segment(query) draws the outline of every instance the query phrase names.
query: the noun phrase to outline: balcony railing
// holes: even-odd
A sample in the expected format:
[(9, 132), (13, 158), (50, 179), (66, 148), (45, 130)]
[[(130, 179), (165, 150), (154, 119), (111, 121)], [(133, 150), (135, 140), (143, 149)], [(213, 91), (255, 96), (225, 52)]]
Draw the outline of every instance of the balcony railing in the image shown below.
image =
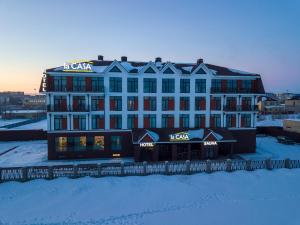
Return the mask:
[(253, 89), (244, 88), (236, 89), (230, 88), (226, 88), (225, 90), (220, 88), (212, 87), (211, 89), (211, 93), (257, 93), (257, 90)]
[(91, 111), (91, 109), (90, 105), (79, 105), (75, 108), (70, 105), (69, 104), (66, 108), (66, 106), (47, 105), (47, 111), (50, 112), (73, 112), (71, 111), (78, 112), (86, 112)]
[(256, 111), (258, 110), (258, 106), (256, 105), (240, 105), (232, 106), (224, 105), (223, 108), (224, 111)]

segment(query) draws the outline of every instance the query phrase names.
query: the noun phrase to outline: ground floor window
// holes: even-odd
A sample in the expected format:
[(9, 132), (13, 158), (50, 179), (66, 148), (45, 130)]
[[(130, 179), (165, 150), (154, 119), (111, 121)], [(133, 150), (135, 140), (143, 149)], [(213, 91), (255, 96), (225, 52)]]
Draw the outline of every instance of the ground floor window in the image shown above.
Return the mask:
[(87, 149), (90, 150), (104, 150), (104, 136), (89, 136), (88, 138)]
[(251, 127), (251, 114), (242, 114), (241, 117), (241, 127)]
[(74, 151), (85, 151), (86, 149), (86, 136), (82, 136), (78, 137), (74, 137)]
[(61, 152), (67, 151), (67, 137), (56, 137), (55, 140), (56, 151)]
[(207, 158), (212, 159), (210, 158), (214, 158), (214, 155), (215, 147), (209, 147), (211, 146), (207, 147), (206, 146), (207, 154)]
[(122, 143), (122, 137), (120, 136), (111, 136), (111, 150), (116, 151), (118, 151), (122, 150), (122, 146), (121, 141)]

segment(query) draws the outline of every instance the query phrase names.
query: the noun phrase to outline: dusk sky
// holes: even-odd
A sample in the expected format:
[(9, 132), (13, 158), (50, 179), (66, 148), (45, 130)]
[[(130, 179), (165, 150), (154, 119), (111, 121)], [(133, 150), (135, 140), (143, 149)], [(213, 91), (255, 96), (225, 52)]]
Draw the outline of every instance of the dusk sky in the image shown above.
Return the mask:
[(45, 69), (63, 65), (64, 61), (80, 59), (96, 59), (99, 54), (103, 55), (105, 59), (119, 59), (123, 55), (128, 56), (128, 60), (149, 61), (158, 56), (162, 57), (163, 61), (186, 62), (194, 62), (199, 58), (203, 58), (205, 62), (261, 74), (267, 92), (300, 92), (300, 0), (277, 0), (254, 0), (244, 1), (240, 0), (198, 1), (153, 0), (85, 1), (73, 0), (29, 1), (0, 0), (0, 91), (23, 91), (30, 93), (39, 88), (42, 73)]

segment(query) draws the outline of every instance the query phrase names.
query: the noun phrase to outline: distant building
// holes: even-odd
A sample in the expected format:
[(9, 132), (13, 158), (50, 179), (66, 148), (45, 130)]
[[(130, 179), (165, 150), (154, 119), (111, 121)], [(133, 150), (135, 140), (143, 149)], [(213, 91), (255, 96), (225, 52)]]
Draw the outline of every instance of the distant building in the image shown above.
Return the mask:
[(300, 119), (285, 119), (283, 122), (283, 129), (286, 131), (295, 132), (300, 134)]
[(271, 97), (265, 97), (260, 101), (259, 101), (258, 105), (259, 111), (263, 114), (282, 114), (286, 112), (285, 105), (286, 104), (281, 104), (281, 103), (277, 98)]
[(41, 119), (46, 118), (46, 111), (44, 110), (7, 110), (2, 113), (2, 119), (32, 119), (37, 120)]
[(300, 113), (300, 96), (294, 96), (290, 98), (285, 100), (285, 103), (286, 111), (290, 113)]
[(46, 109), (46, 96), (44, 95), (26, 95), (23, 100), (23, 104), (24, 108), (29, 109)]

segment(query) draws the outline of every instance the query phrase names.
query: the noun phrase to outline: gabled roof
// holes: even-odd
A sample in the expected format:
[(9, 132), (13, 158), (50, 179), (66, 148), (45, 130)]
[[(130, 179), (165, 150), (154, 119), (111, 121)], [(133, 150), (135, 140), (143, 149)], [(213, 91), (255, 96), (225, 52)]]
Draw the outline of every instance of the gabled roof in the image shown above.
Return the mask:
[[(101, 73), (105, 71), (105, 69), (111, 65), (112, 63), (117, 62), (129, 73), (137, 73), (145, 71), (150, 65), (157, 72), (162, 71), (164, 67), (168, 64), (173, 66), (183, 74), (190, 74), (199, 68), (199, 64), (201, 66), (203, 65), (206, 68), (213, 74), (217, 76), (219, 75), (226, 76), (259, 76), (259, 74), (246, 72), (238, 70), (211, 64), (203, 63), (200, 64), (194, 63), (185, 63), (163, 62), (152, 62), (128, 61), (106, 60), (91, 60), (93, 71), (97, 73)], [(67, 72), (63, 71), (63, 66), (52, 68), (46, 70), (46, 72), (56, 72), (73, 73), (69, 71)]]

